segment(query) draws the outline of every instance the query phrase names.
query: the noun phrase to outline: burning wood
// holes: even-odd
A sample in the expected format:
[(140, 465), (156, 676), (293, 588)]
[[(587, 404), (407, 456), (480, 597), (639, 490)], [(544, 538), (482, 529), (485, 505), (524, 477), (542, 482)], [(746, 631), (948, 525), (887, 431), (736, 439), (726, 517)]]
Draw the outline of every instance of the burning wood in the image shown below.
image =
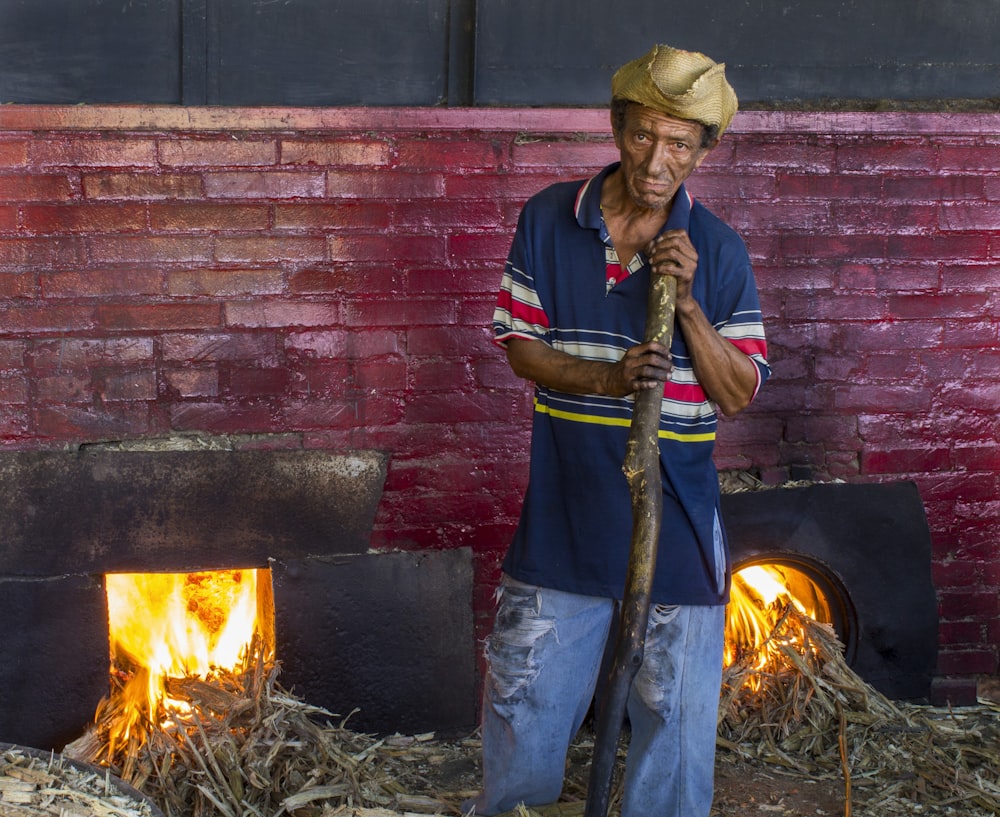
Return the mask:
[[(459, 814), (459, 804), (477, 783), (478, 742), (472, 739), (446, 744), (426, 735), (377, 739), (347, 730), (346, 719), (300, 700), (281, 688), (271, 646), (257, 634), (235, 668), (214, 668), (203, 674), (164, 672), (154, 702), (134, 709), (127, 689), (149, 689), (147, 669), (134, 660), (129, 672), (115, 672), (112, 695), (101, 704), (93, 730), (65, 750), (67, 757), (103, 764), (154, 801), (168, 817), (386, 817), (403, 814)], [(848, 817), (854, 801), (879, 817), (914, 814), (914, 806), (956, 808), (966, 817), (1000, 813), (1000, 714), (985, 707), (955, 712), (893, 703), (866, 684), (848, 666), (833, 627), (813, 620), (816, 599), (793, 600), (787, 592), (745, 587), (743, 576), (735, 583), (730, 622), (741, 622), (760, 637), (731, 642), (719, 715), (718, 741), (722, 754), (743, 763), (763, 763), (792, 775), (842, 781)], [(525, 810), (525, 814), (581, 814), (593, 743), (584, 731), (572, 747), (563, 800), (556, 810)], [(443, 791), (433, 771), (444, 762), (468, 769), (467, 786)], [(621, 794), (617, 788), (611, 799), (613, 812)], [(193, 606), (204, 615), (202, 600)]]
[(849, 817), (852, 798), (863, 801), (867, 814), (912, 814), (915, 805), (960, 807), (963, 816), (1000, 814), (1000, 719), (997, 712), (980, 709), (961, 711), (893, 703), (854, 674), (843, 658), (843, 647), (830, 626), (818, 623), (789, 603), (777, 610), (777, 620), (758, 654), (747, 654), (726, 669), (719, 718), (718, 744), (743, 759), (765, 762), (808, 777), (841, 777), (845, 788), (845, 817)]

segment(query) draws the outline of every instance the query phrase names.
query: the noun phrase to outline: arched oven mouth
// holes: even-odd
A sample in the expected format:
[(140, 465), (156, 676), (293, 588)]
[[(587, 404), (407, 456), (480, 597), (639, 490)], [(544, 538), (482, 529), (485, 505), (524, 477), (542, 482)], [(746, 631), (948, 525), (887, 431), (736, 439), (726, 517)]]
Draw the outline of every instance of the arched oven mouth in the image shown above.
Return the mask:
[(845, 647), (845, 660), (863, 680), (893, 700), (927, 701), (931, 696), (931, 685), (937, 662), (938, 628), (937, 598), (931, 579), (931, 539), (922, 502), (913, 482), (876, 484), (827, 483), (724, 494), (722, 504), (734, 572), (749, 566), (770, 565), (802, 575), (827, 602), (830, 622)]
[(774, 551), (740, 561), (733, 566), (734, 582), (738, 581), (741, 574), (748, 568), (764, 567), (778, 575), (782, 584), (787, 588), (790, 597), (809, 604), (811, 617), (821, 623), (831, 625), (844, 647), (844, 656), (849, 666), (855, 661), (858, 647), (858, 616), (849, 591), (841, 578), (829, 567), (805, 554), (780, 551)]

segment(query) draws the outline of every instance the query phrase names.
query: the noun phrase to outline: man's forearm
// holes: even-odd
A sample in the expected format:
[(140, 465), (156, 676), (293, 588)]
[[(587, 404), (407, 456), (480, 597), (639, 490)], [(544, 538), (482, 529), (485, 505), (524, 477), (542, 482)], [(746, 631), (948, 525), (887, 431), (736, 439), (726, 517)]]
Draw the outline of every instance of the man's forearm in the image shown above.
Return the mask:
[(710, 400), (716, 403), (722, 413), (727, 416), (735, 415), (747, 407), (753, 398), (757, 383), (757, 370), (752, 360), (715, 330), (697, 303), (693, 300), (677, 307), (677, 319), (691, 358), (695, 376)]
[(507, 341), (507, 357), (514, 372), (519, 376), (549, 388), (572, 394), (592, 394), (617, 397), (623, 397), (636, 391), (660, 387), (669, 376), (671, 366), (668, 350), (658, 344), (643, 344), (630, 348), (618, 362), (609, 362), (583, 359), (554, 348), (541, 340), (514, 338)]

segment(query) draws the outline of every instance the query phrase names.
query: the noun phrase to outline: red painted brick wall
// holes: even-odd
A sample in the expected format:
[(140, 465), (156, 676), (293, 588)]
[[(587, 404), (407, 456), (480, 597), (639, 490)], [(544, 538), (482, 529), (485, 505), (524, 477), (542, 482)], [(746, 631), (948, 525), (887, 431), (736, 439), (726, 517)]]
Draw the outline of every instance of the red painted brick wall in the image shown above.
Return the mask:
[[(2, 106), (0, 110), (0, 440), (7, 449), (59, 448), (89, 442), (191, 433), (234, 435), (240, 445), (333, 449), (378, 448), (392, 453), (373, 543), (383, 548), (475, 548), (479, 611), (486, 612), (500, 557), (515, 521), (526, 472), (529, 390), (510, 374), (488, 331), (493, 296), (519, 208), (526, 197), (554, 180), (586, 175), (615, 157), (604, 112), (579, 110), (239, 109)], [(997, 672), (1000, 637), (1000, 453), (997, 446), (1000, 384), (1000, 115), (740, 113), (726, 138), (690, 185), (696, 194), (743, 232), (754, 258), (769, 331), (774, 376), (751, 410), (721, 427), (719, 467), (757, 469), (772, 483), (806, 467), (817, 477), (862, 481), (913, 479), (919, 486), (932, 528), (942, 624), (940, 674), (957, 678)]]

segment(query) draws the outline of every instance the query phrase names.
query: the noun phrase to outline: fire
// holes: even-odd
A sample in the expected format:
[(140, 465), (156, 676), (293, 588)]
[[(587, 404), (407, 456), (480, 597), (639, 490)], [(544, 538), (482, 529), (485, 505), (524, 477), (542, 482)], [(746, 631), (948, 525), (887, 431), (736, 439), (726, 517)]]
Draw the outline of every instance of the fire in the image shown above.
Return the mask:
[(258, 612), (261, 584), (269, 584), (258, 575), (261, 571), (251, 569), (210, 572), (147, 574), (110, 574), (106, 576), (113, 675), (125, 678), (117, 700), (118, 715), (111, 723), (107, 743), (113, 748), (141, 738), (147, 725), (160, 723), (181, 706), (167, 695), (167, 679), (194, 676), (207, 679), (214, 670), (238, 669), (256, 635), (266, 632)]
[(789, 605), (808, 618), (826, 623), (831, 621), (829, 604), (815, 583), (802, 571), (788, 565), (760, 564), (742, 568), (733, 574), (731, 598), (727, 611), (725, 650), (724, 660), (727, 667), (746, 661), (752, 669), (762, 673), (779, 657), (777, 645), (770, 643), (769, 638)]

